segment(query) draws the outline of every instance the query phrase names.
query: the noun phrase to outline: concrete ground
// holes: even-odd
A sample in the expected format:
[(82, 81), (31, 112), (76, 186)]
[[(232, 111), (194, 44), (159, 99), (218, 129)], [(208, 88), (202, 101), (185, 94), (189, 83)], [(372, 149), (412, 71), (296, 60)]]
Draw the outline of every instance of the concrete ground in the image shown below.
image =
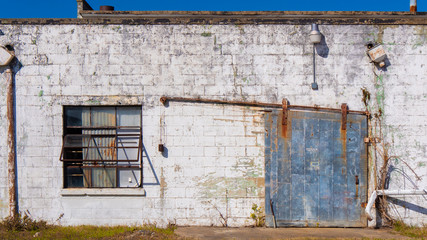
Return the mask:
[(364, 238), (371, 239), (409, 239), (406, 237), (398, 234), (389, 229), (354, 228), (279, 228), (275, 229), (271, 228), (233, 228), (211, 227), (178, 227), (175, 231), (176, 234), (184, 238), (199, 239), (304, 239), (308, 238), (317, 239), (328, 239), (341, 238), (360, 239)]

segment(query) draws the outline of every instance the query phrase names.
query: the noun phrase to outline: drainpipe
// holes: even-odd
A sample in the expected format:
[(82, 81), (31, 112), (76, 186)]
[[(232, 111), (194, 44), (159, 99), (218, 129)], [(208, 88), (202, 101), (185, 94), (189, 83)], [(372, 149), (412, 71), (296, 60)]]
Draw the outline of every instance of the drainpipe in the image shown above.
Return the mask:
[(415, 13), (417, 12), (417, 1), (415, 0), (410, 0), (410, 12)]
[(13, 72), (10, 66), (5, 70), (7, 77), (6, 83), (7, 91), (7, 128), (8, 130), (7, 135), (8, 157), (8, 174), (9, 196), (9, 212), (10, 216), (16, 217), (18, 214), (18, 204), (16, 184), (16, 162), (15, 141), (16, 143), (15, 134), (15, 124), (14, 97), (15, 99), (14, 93)]
[(378, 195), (391, 196), (413, 195), (427, 195), (427, 190), (423, 189), (424, 190), (377, 190), (373, 191), (367, 205), (365, 209), (365, 212), (370, 222), (373, 218), (373, 217), (370, 213), (372, 207)]
[(6, 76), (6, 88), (7, 94), (6, 99), (7, 115), (6, 113), (7, 125), (7, 138), (8, 156), (7, 165), (8, 173), (9, 207), (9, 212), (10, 216), (15, 217), (18, 215), (18, 206), (17, 191), (16, 164), (16, 160), (15, 145), (16, 141), (15, 134), (15, 118), (14, 101), (15, 97), (14, 90), (13, 72), (12, 68), (11, 63), (15, 56), (13, 49), (14, 48), (9, 45), (5, 46), (0, 46), (0, 66), (5, 68), (4, 72)]

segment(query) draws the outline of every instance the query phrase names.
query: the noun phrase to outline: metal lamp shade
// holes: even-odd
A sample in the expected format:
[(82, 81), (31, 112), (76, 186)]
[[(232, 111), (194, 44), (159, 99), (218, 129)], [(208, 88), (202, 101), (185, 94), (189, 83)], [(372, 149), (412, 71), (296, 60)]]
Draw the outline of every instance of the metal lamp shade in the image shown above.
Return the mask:
[(316, 24), (312, 24), (312, 29), (309, 35), (310, 37), (310, 42), (313, 44), (320, 43), (322, 38), (322, 35), (318, 29), (318, 25)]

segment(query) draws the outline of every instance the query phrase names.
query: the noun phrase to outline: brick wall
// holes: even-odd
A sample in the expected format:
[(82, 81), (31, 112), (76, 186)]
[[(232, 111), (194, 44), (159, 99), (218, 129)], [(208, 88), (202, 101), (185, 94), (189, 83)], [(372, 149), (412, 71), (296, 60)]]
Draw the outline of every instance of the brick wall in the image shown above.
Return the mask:
[[(21, 211), (29, 210), (33, 217), (64, 224), (133, 224), (146, 223), (190, 225), (222, 225), (222, 216), (227, 218), (229, 226), (241, 226), (254, 224), (249, 217), (253, 203), (264, 207), (264, 141), (263, 108), (170, 102), (166, 107), (159, 102), (160, 96), (200, 97), (214, 99), (279, 103), (286, 97), (291, 104), (339, 108), (342, 102), (348, 103), (350, 110), (365, 110), (361, 88), (366, 88), (371, 94), (370, 110), (375, 113), (379, 107), (383, 112), (383, 129), (392, 156), (404, 160), (422, 178), (418, 181), (406, 165), (393, 157), (393, 165), (397, 170), (392, 172), (390, 188), (427, 188), (427, 140), (426, 125), (427, 85), (425, 61), (427, 50), (427, 32), (425, 26), (319, 25), (320, 30), (326, 38), (316, 48), (316, 74), (319, 90), (312, 91), (312, 47), (308, 39), (309, 25), (81, 25), (0, 25), (4, 35), (0, 36), (0, 44), (13, 44), (20, 64), (16, 77), (16, 113), (19, 202)], [(149, 159), (145, 159), (144, 178), (146, 196), (62, 196), (63, 164), (59, 161), (63, 132), (62, 105), (120, 105), (139, 104), (143, 106), (143, 140)], [(6, 174), (5, 72), (0, 68), (1, 79), (0, 86), (0, 137), (0, 214), (5, 217), (8, 212)], [(405, 197), (405, 201), (420, 207), (416, 211), (396, 205), (399, 215), (392, 210), (393, 215), (403, 217), (409, 223), (426, 223), (425, 200)], [(364, 44), (369, 41), (382, 42), (390, 64), (383, 70), (373, 67), (366, 55)], [(157, 149), (159, 143), (165, 143), (167, 153), (159, 153)], [(371, 157), (370, 167), (372, 172), (374, 161)], [(370, 191), (375, 187), (371, 178)]]

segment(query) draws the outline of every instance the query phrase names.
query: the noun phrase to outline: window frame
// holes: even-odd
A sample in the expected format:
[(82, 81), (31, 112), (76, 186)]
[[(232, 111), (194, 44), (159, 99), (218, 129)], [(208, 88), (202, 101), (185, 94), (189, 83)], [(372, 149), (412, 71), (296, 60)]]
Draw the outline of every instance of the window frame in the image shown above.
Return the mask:
[[(144, 148), (142, 140), (142, 105), (63, 105), (63, 123), (62, 146), (60, 156), (60, 160), (63, 164), (63, 189), (134, 189), (143, 188), (143, 152)], [(93, 186), (92, 175), (93, 169), (109, 169), (114, 169), (115, 178), (113, 186)], [(98, 126), (92, 126), (92, 109), (98, 110), (103, 108), (106, 109), (114, 109), (114, 125)], [(89, 126), (84, 126), (83, 122), (78, 126), (68, 125), (68, 118), (67, 111), (74, 108), (82, 111), (89, 110), (89, 115), (90, 121)], [(138, 126), (120, 126), (118, 112), (127, 108), (134, 108), (139, 110)], [(136, 181), (136, 185), (132, 187), (128, 186), (121, 186), (120, 170), (127, 169), (131, 171)], [(73, 168), (80, 169), (83, 184), (80, 186), (74, 186), (68, 182), (71, 174), (66, 170)], [(134, 139), (138, 139), (136, 145), (131, 147), (127, 146), (119, 146), (118, 140), (127, 137)], [(113, 146), (97, 146), (95, 138), (100, 139), (104, 137), (109, 137)], [(67, 139), (70, 137), (81, 137), (80, 146), (69, 146)], [(87, 159), (87, 154), (91, 149), (96, 149), (99, 155), (100, 159)], [(64, 158), (66, 154), (73, 151), (69, 149), (78, 149), (74, 152), (80, 152), (81, 158)], [(129, 159), (125, 149), (137, 149), (136, 159)], [(105, 149), (111, 153), (111, 159), (102, 159), (100, 148)], [(119, 159), (119, 152), (121, 148), (126, 158), (127, 159)], [(84, 146), (83, 138), (89, 138), (88, 146)], [(89, 169), (90, 177), (85, 176), (84, 169)], [(92, 140), (96, 147), (89, 146)], [(130, 130), (131, 134), (126, 134), (126, 128)], [(139, 172), (139, 177), (133, 172), (135, 171)], [(90, 133), (91, 130), (100, 132)], [(86, 149), (86, 156), (84, 156), (84, 149)], [(125, 133), (120, 133), (120, 130), (124, 130)], [(108, 175), (107, 170), (103, 173)], [(90, 131), (86, 134), (84, 131)], [(107, 133), (103, 133), (104, 129)], [(131, 132), (135, 129), (135, 133)]]

